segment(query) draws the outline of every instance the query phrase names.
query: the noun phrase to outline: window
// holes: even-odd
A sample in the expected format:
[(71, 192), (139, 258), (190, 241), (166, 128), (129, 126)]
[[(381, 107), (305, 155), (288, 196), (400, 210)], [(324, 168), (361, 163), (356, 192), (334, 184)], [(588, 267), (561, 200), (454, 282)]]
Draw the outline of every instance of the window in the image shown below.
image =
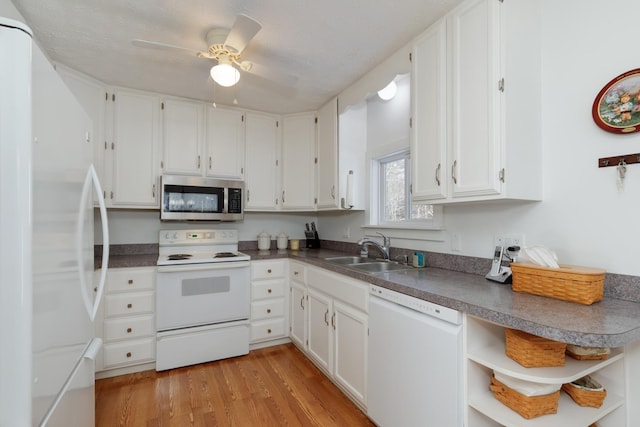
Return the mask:
[(426, 226), (431, 224), (433, 217), (433, 206), (424, 204), (412, 204), (410, 195), (411, 183), (411, 164), (410, 155), (408, 149), (377, 159), (379, 183), (378, 216), (380, 225), (398, 225), (414, 223)]

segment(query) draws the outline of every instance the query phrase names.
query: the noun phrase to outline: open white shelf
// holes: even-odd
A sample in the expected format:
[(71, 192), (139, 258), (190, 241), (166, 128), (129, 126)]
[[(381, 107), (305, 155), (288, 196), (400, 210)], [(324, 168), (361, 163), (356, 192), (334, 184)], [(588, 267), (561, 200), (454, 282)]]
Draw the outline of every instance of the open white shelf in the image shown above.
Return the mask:
[(565, 393), (561, 390), (557, 414), (550, 414), (527, 420), (517, 413), (506, 406), (496, 399), (489, 389), (489, 379), (488, 377), (486, 392), (480, 392), (469, 396), (468, 404), (481, 413), (503, 425), (511, 427), (547, 427), (570, 426), (587, 426), (599, 420), (614, 410), (623, 405), (624, 397), (607, 393), (604, 403), (600, 408), (582, 407), (578, 405)]
[(469, 350), (467, 358), (489, 368), (513, 377), (532, 382), (550, 384), (561, 384), (568, 383), (605, 367), (625, 357), (623, 353), (620, 349), (612, 349), (611, 353), (607, 359), (603, 360), (577, 360), (566, 355), (565, 366), (528, 368), (522, 366), (518, 363), (505, 355), (505, 344), (503, 342), (492, 345)]

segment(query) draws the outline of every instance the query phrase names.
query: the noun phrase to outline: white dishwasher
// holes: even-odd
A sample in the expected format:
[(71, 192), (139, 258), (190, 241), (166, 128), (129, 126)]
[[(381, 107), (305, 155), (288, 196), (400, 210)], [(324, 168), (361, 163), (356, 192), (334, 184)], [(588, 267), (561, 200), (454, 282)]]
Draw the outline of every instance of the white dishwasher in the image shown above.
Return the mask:
[(367, 397), (368, 416), (380, 427), (456, 427), (463, 425), (462, 334), (461, 315), (458, 311), (374, 285), (370, 285)]

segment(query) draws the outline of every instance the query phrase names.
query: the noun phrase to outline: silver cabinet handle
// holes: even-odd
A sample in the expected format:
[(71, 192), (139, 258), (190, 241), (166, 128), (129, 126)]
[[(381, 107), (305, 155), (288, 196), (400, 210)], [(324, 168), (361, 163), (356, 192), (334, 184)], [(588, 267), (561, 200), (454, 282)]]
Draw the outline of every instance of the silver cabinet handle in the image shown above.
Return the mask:
[(282, 194), (282, 202), (284, 205), (285, 201), (285, 192), (283, 189)]
[(251, 201), (250, 200), (250, 190), (247, 189), (247, 202)]
[(457, 184), (456, 170), (457, 168), (457, 160), (454, 160), (451, 170), (452, 178), (454, 184)]
[(441, 184), (440, 179), (440, 175), (441, 165), (442, 164), (438, 163), (435, 173), (435, 179), (436, 181), (438, 186), (442, 185)]
[(212, 167), (212, 158), (213, 157), (209, 156), (209, 168), (211, 171)]
[(201, 157), (199, 154), (197, 157), (197, 168), (199, 169), (201, 166)]
[(303, 306), (304, 296), (302, 296), (300, 302), (301, 307), (304, 311), (304, 304)]
[(335, 199), (335, 185), (333, 185), (331, 189), (331, 195), (332, 199)]
[(329, 311), (328, 309), (327, 309), (324, 316), (324, 320), (327, 326), (329, 325), (328, 318), (327, 318)]
[(331, 323), (334, 330), (336, 329), (335, 322), (335, 312), (334, 312), (331, 319)]
[(153, 184), (152, 189), (152, 197), (155, 198), (156, 196), (156, 184)]

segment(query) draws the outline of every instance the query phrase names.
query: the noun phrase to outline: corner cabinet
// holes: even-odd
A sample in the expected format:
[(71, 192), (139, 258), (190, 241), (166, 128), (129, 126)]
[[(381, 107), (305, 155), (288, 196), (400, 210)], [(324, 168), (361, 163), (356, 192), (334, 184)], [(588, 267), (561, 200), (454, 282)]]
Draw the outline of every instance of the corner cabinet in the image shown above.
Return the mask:
[[(481, 426), (540, 427), (554, 426), (573, 427), (586, 427), (596, 423), (600, 427), (615, 427), (627, 425), (625, 403), (626, 376), (622, 349), (613, 349), (607, 360), (576, 360), (567, 356), (565, 366), (544, 368), (525, 368), (505, 355), (504, 327), (470, 316), (465, 316), (465, 337), (467, 344), (466, 366), (467, 376), (467, 420), (464, 424), (471, 427)], [(607, 392), (606, 398), (601, 408), (580, 407), (565, 393), (561, 391), (557, 414), (545, 415), (528, 420), (495, 399), (489, 388), (493, 370), (522, 380), (547, 384), (561, 384), (570, 382), (589, 374), (604, 386)]]
[(270, 115), (261, 113), (247, 112), (245, 124), (245, 162), (246, 166), (245, 183), (245, 191), (246, 197), (245, 210), (261, 210), (265, 211), (276, 210), (279, 206), (279, 186), (280, 158), (279, 154), (280, 124), (278, 116)]
[(316, 164), (315, 149), (316, 139), (315, 113), (302, 113), (300, 114), (287, 115), (283, 117), (282, 142), (282, 178), (281, 205), (284, 210), (314, 210), (316, 205), (315, 188)]
[(339, 207), (338, 196), (338, 122), (337, 99), (336, 97), (319, 109), (316, 119), (317, 123), (317, 157), (318, 161), (317, 194), (318, 199), (317, 204), (317, 209), (334, 209)]
[(413, 200), (434, 203), (450, 203), (502, 199), (541, 200), (542, 190), (541, 137), (540, 0), (466, 0), (416, 39), (412, 51), (412, 114)]
[(158, 180), (159, 168), (160, 114), (161, 102), (159, 97), (138, 91), (117, 89), (107, 96), (107, 101), (112, 103), (112, 108), (107, 110), (107, 114), (111, 114), (113, 125), (107, 138), (107, 144), (112, 160), (113, 173), (110, 188), (109, 183), (105, 183), (105, 190), (109, 206), (131, 208), (157, 208), (159, 197), (159, 184)]

